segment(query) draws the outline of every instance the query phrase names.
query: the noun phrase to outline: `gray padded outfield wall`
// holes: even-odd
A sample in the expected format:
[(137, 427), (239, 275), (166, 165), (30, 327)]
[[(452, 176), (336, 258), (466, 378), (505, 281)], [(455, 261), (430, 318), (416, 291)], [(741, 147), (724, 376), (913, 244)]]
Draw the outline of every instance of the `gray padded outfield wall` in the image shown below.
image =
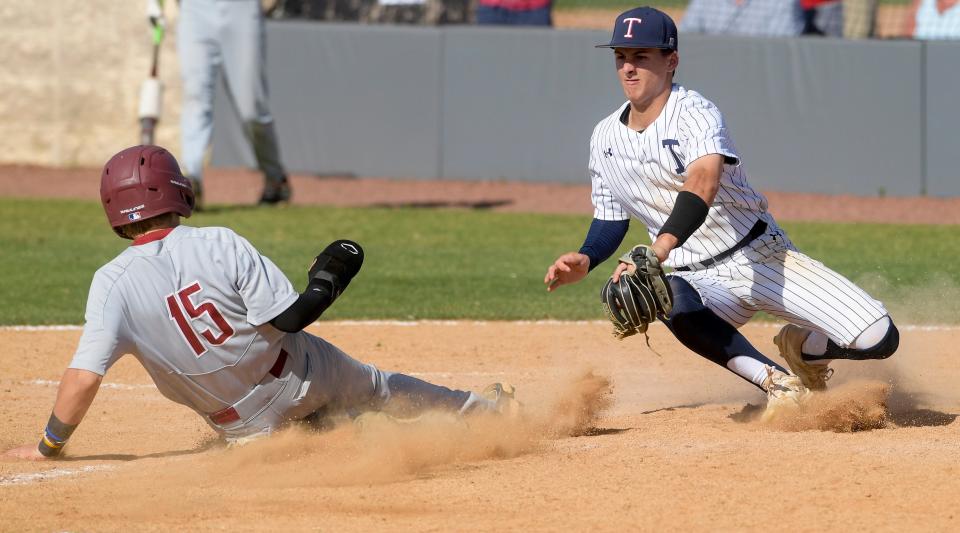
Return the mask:
[(960, 149), (960, 106), (957, 99), (960, 94), (960, 42), (928, 42), (926, 46), (925, 78), (926, 100), (926, 127), (924, 133), (926, 148), (926, 160), (927, 194), (940, 196), (960, 195), (960, 166), (957, 162), (957, 156)]
[(759, 188), (799, 192), (845, 193), (875, 195), (881, 192), (898, 195), (920, 194), (921, 148), (921, 45), (912, 42), (846, 41), (827, 39), (753, 39), (739, 38), (709, 39), (702, 37), (683, 40), (678, 81), (699, 91), (719, 106), (739, 148), (752, 183)]
[(611, 51), (593, 48), (595, 44), (610, 38), (604, 33), (559, 31), (541, 28), (518, 31), (514, 28), (465, 28), (445, 29), (445, 41), (442, 176), (468, 178), (502, 178), (542, 181), (582, 182), (587, 180), (588, 144), (594, 125), (624, 100), (616, 75)]
[[(268, 65), (271, 101), (284, 161), (292, 172), (437, 179), (508, 179), (586, 183), (587, 144), (594, 124), (624, 101), (616, 76), (612, 51), (592, 47), (610, 38), (607, 32), (516, 28), (372, 26), (305, 22), (268, 22)], [(760, 189), (871, 195), (960, 194), (960, 181), (950, 160), (956, 141), (953, 125), (960, 123), (960, 108), (949, 106), (960, 87), (960, 43), (925, 43), (906, 41), (847, 41), (828, 39), (776, 39), (681, 36), (681, 60), (677, 81), (704, 94), (722, 109), (753, 183)], [(253, 160), (221, 87), (215, 108), (214, 165), (249, 166)]]

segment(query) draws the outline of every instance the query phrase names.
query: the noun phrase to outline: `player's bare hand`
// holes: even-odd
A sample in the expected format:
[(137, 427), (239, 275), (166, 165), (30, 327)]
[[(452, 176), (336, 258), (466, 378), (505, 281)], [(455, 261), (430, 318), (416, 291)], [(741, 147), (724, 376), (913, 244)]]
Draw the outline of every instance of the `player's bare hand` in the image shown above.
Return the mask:
[(650, 248), (653, 250), (661, 264), (666, 260), (672, 250), (677, 247), (678, 241), (674, 235), (667, 233), (665, 233), (658, 236), (656, 240), (651, 244)]
[(40, 454), (36, 443), (13, 448), (3, 453), (3, 458), (7, 460), (14, 460), (12, 459), (35, 461), (42, 461), (50, 459)]
[(611, 277), (615, 283), (618, 283), (621, 276), (624, 272), (635, 272), (636, 268), (635, 266), (627, 263), (620, 262), (615, 269)]
[(588, 274), (590, 261), (588, 257), (584, 254), (573, 252), (562, 254), (548, 269), (544, 281), (547, 286), (547, 290), (551, 292), (555, 290), (560, 286), (577, 282), (584, 278)]
[(165, 27), (166, 22), (164, 16), (163, 7), (159, 1), (160, 0), (147, 0), (147, 16), (149, 24), (153, 27)]

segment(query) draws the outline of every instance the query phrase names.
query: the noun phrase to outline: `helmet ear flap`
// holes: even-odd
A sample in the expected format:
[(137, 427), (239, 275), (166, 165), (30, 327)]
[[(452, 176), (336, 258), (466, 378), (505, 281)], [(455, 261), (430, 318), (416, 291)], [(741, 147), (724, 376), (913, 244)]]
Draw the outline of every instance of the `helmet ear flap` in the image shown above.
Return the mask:
[(186, 204), (190, 207), (191, 211), (195, 209), (195, 196), (192, 194), (188, 194), (184, 191), (181, 190), (180, 193), (182, 200)]

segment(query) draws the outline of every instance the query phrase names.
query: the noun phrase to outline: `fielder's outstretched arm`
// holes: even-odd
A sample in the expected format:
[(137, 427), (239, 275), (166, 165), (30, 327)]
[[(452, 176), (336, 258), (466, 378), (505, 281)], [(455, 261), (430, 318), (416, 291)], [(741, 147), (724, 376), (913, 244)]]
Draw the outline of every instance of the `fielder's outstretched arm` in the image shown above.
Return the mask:
[(548, 291), (552, 291), (563, 285), (577, 282), (584, 278), (593, 269), (612, 255), (621, 244), (629, 228), (629, 220), (603, 220), (594, 218), (583, 244), (578, 252), (569, 252), (562, 255), (549, 267), (544, 280)]
[(39, 444), (29, 444), (8, 450), (5, 455), (22, 459), (35, 460), (46, 460), (58, 457), (67, 441), (81, 421), (95, 398), (102, 381), (102, 376), (87, 370), (68, 368), (61, 379), (54, 408)]

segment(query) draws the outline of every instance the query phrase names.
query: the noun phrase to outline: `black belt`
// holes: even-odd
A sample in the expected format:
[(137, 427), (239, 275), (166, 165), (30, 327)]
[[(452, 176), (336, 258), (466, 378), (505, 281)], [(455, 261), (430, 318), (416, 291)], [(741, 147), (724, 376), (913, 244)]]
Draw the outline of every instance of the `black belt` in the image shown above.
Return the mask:
[(695, 267), (699, 269), (708, 267), (729, 257), (765, 232), (767, 228), (767, 224), (764, 220), (759, 219), (747, 234), (731, 248), (715, 256), (700, 262), (689, 265), (674, 268), (675, 271), (690, 271)]

